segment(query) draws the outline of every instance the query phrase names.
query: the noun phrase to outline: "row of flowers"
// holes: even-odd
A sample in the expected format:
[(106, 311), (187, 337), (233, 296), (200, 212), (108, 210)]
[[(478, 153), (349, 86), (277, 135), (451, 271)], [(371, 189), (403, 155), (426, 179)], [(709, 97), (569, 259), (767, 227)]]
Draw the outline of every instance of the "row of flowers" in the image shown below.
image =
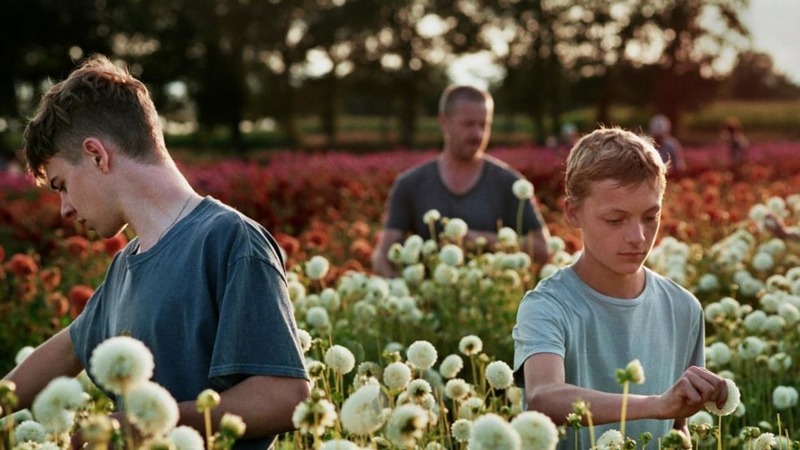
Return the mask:
[[(465, 246), (460, 238), (468, 231), (462, 220), (430, 216), (430, 220), (446, 221), (444, 231), (434, 242), (413, 236), (393, 248), (389, 256), (402, 273), (396, 280), (374, 276), (365, 268), (379, 223), (348, 202), (299, 234), (276, 232), (289, 258), (289, 286), (298, 324), (302, 327), (316, 394), (295, 413), (299, 432), (283, 438), (281, 445), (288, 447), (370, 448), (403, 447), (398, 438), (421, 448), (483, 448), (472, 437), (476, 430), (508, 429), (519, 416), (532, 423), (532, 415), (521, 415), (521, 394), (515, 387), (495, 381), (507, 375), (512, 347), (510, 335), (520, 297), (540, 279), (572, 261), (578, 248), (574, 231), (567, 231), (557, 210), (560, 198), (541, 191), (537, 182), (537, 194), (552, 231), (550, 264), (537, 268), (517, 246), (516, 232), (510, 227), (501, 229), (499, 247)], [(705, 306), (708, 332), (707, 357), (709, 367), (735, 382), (743, 393), (741, 405), (722, 422), (700, 415), (691, 438), (699, 447), (757, 448), (765, 442), (786, 447), (798, 439), (797, 389), (800, 330), (800, 262), (797, 242), (783, 242), (764, 231), (764, 220), (770, 212), (792, 224), (800, 217), (799, 179), (794, 175), (775, 180), (776, 168), (752, 166), (739, 181), (722, 172), (706, 172), (671, 182), (668, 197), (681, 196), (681, 202), (668, 198), (662, 237), (647, 264), (695, 292)], [(58, 240), (30, 245), (47, 250), (25, 253), (0, 251), (1, 298), (0, 311), (4, 346), (0, 360), (10, 368), (13, 352), (24, 343), (35, 345), (70, 321), (82, 308), (106, 268), (109, 256), (127, 242), (124, 236), (105, 242), (89, 241), (75, 229), (58, 228)], [(368, 402), (348, 399), (379, 398), (381, 426), (369, 433), (352, 430), (345, 413)], [(447, 355), (435, 371), (436, 356), (429, 366), (413, 360), (421, 347), (425, 355)], [(409, 370), (408, 381), (401, 390), (394, 373), (406, 373), (401, 364)], [(251, 166), (238, 167), (248, 180), (260, 172)], [(611, 449), (616, 441), (610, 436), (592, 445)], [(408, 405), (426, 409), (425, 418), (410, 406), (392, 421), (399, 408)], [(377, 384), (376, 397), (355, 393)], [(397, 435), (392, 424), (416, 433)], [(18, 209), (31, 193), (14, 198)], [(465, 400), (450, 397), (449, 393), (468, 392)], [(231, 187), (230, 198), (245, 194)], [(381, 207), (378, 195), (372, 197), (376, 210)], [(417, 429), (403, 426), (425, 420)], [(584, 407), (576, 405), (579, 418), (585, 415)], [(320, 417), (330, 417), (323, 425), (317, 421)], [(268, 206), (274, 199), (260, 198)], [(462, 416), (471, 407), (476, 413)]]

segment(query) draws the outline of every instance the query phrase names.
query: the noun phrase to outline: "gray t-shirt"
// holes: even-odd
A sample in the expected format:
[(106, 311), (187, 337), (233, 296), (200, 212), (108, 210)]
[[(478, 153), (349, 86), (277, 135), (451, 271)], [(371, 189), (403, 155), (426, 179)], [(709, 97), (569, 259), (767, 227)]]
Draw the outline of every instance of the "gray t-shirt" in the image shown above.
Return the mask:
[[(570, 266), (539, 282), (534, 290), (528, 292), (520, 303), (516, 325), (512, 332), (515, 343), (514, 370), (517, 383), (524, 387), (524, 363), (530, 356), (541, 353), (552, 353), (564, 358), (566, 383), (603, 392), (622, 393), (622, 386), (616, 383), (616, 369), (626, 367), (631, 360), (639, 359), (644, 369), (645, 384), (630, 384), (630, 394), (657, 395), (669, 389), (689, 366), (704, 366), (704, 324), (702, 307), (697, 299), (684, 288), (646, 268), (646, 284), (643, 293), (634, 299), (619, 299), (606, 296), (587, 286)], [(651, 431), (654, 440), (664, 436), (672, 427), (673, 420), (638, 420), (626, 423), (626, 434), (636, 440), (641, 432)], [(570, 429), (559, 449), (574, 449), (574, 432)], [(579, 449), (590, 447), (588, 427), (582, 427)], [(619, 430), (619, 422), (595, 427), (596, 438), (609, 429)]]
[[(84, 311), (69, 327), (76, 354), (87, 370), (93, 349), (108, 338), (125, 334), (142, 341), (153, 353), (155, 364), (153, 381), (165, 387), (177, 401), (194, 401), (200, 392), (208, 388), (221, 392), (252, 375), (266, 375), (307, 379), (286, 284), (285, 273), (277, 244), (263, 227), (217, 200), (207, 197), (186, 217), (177, 223), (147, 252), (137, 253), (139, 244), (136, 238), (114, 257), (104, 281), (95, 292)], [(273, 443), (274, 437), (237, 441), (236, 449), (266, 449)]]
[[(430, 238), (430, 233), (427, 225), (423, 221), (424, 214), (432, 209), (438, 210), (443, 217), (463, 219), (471, 229), (495, 232), (503, 225), (516, 230), (517, 218), (520, 201), (513, 195), (512, 184), (523, 176), (503, 162), (486, 154), (483, 168), (479, 180), (474, 187), (467, 192), (459, 195), (453, 193), (446, 187), (439, 174), (437, 160), (433, 160), (405, 171), (398, 176), (390, 192), (388, 214), (385, 225), (386, 228), (412, 232), (426, 239)], [(524, 233), (541, 229), (543, 221), (532, 200), (524, 203), (522, 228)]]

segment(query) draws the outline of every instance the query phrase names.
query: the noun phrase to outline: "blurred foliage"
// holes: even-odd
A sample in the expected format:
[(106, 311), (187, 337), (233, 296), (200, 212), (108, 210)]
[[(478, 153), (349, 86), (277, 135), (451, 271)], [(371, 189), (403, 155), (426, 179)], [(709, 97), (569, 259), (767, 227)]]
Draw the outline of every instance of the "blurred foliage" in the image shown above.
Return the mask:
[[(335, 149), (350, 139), (341, 124), (345, 116), (377, 116), (385, 143), (410, 148), (426, 143), (423, 117), (436, 115), (438, 95), (448, 82), (451, 62), (466, 54), (487, 54), (503, 74), (491, 82), (499, 114), (521, 118), (519, 126), (538, 144), (558, 134), (571, 111), (586, 107), (592, 116), (581, 119), (583, 124), (612, 123), (616, 106), (639, 106), (641, 114), (666, 113), (679, 128), (684, 115), (717, 98), (770, 99), (799, 98), (800, 89), (774, 70), (769, 55), (750, 52), (740, 16), (748, 0), (628, 0), (613, 2), (486, 0), (467, 2), (455, 0), (124, 0), (112, 2), (105, 0), (14, 0), (6, 3), (0, 21), (1, 55), (5, 63), (0, 79), (0, 154), (17, 147), (15, 136), (35, 107), (40, 92), (50, 81), (64, 78), (80, 59), (100, 51), (126, 63), (132, 72), (147, 82), (162, 114), (173, 124), (184, 124), (194, 135), (193, 146), (206, 147), (224, 134), (228, 147), (240, 153), (254, 144), (242, 122), (261, 124), (266, 117), (277, 130), (265, 143), (291, 148), (303, 142), (303, 119), (316, 116), (321, 138), (313, 145)], [(728, 75), (715, 70), (722, 57), (739, 54), (738, 62)]]

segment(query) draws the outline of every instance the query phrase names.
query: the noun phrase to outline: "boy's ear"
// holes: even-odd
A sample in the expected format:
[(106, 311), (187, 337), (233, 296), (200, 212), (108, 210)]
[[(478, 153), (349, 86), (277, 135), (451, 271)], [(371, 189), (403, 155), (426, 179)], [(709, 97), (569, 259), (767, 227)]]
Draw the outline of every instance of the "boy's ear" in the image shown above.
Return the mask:
[(91, 160), (91, 164), (97, 166), (102, 172), (107, 173), (110, 166), (110, 152), (103, 141), (94, 137), (89, 137), (83, 140), (83, 151), (85, 156)]
[(569, 224), (575, 228), (580, 228), (580, 222), (578, 218), (578, 205), (573, 200), (567, 199), (565, 202), (565, 215), (567, 220)]

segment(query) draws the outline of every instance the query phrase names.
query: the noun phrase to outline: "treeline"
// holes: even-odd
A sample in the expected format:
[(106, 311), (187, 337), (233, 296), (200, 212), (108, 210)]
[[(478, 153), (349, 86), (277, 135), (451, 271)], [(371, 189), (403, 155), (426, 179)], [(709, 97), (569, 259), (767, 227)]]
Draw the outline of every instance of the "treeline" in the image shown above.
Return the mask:
[[(4, 3), (0, 21), (0, 58), (0, 142), (9, 142), (8, 136), (31, 113), (45, 80), (64, 78), (80, 59), (97, 52), (121, 59), (148, 84), (162, 113), (172, 122), (196, 124), (200, 141), (223, 127), (232, 148), (243, 150), (247, 146), (241, 123), (263, 124), (264, 117), (279, 130), (280, 145), (293, 146), (300, 142), (299, 118), (317, 116), (326, 147), (336, 147), (343, 116), (369, 116), (397, 124), (397, 144), (414, 148), (421, 117), (435, 114), (439, 92), (447, 84), (449, 64), (461, 55), (488, 54), (500, 71), (491, 84), (499, 113), (529, 119), (534, 141), (540, 142), (562, 129), (565, 112), (580, 107), (592, 107), (594, 122), (608, 123), (612, 106), (630, 105), (667, 114), (677, 125), (686, 113), (714, 99), (775, 99), (800, 98), (799, 89), (773, 70), (770, 56), (748, 50), (748, 31), (739, 18), (748, 0), (623, 0), (611, 2), (588, 0), (314, 0), (13, 0)], [(733, 70), (719, 70), (727, 62), (733, 61)]]

